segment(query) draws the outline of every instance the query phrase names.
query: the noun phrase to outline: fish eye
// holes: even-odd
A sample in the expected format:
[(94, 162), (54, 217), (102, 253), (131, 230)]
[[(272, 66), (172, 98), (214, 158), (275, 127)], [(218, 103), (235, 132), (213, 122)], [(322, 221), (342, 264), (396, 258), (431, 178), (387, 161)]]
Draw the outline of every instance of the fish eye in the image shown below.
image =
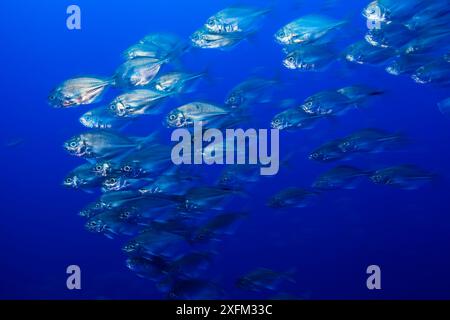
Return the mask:
[(282, 30), (281, 29), (278, 33), (279, 38), (280, 37), (284, 37), (285, 36), (285, 32)]
[(292, 55), (291, 57), (288, 57), (288, 61), (292, 63), (296, 62), (295, 61), (295, 59)]
[(70, 142), (69, 146), (73, 148), (74, 148), (78, 145), (77, 144), (75, 141), (71, 141), (73, 142)]
[(95, 169), (96, 171), (100, 171), (104, 168), (100, 165), (97, 165)]
[(213, 19), (209, 19), (207, 23), (208, 25), (213, 26), (215, 25), (215, 20)]
[(169, 116), (169, 120), (175, 120), (176, 119), (176, 115), (172, 114)]
[(112, 178), (108, 180), (108, 182), (113, 184), (117, 182), (118, 181), (114, 178)]
[(128, 165), (126, 166), (124, 166), (123, 170), (126, 172), (130, 172), (131, 171), (131, 167)]
[(280, 124), (281, 120), (279, 119), (275, 119), (274, 122), (276, 124)]
[(66, 178), (65, 182), (68, 183), (72, 183), (73, 179), (71, 178)]
[(56, 97), (54, 95), (50, 95), (49, 98), (49, 100), (55, 100)]

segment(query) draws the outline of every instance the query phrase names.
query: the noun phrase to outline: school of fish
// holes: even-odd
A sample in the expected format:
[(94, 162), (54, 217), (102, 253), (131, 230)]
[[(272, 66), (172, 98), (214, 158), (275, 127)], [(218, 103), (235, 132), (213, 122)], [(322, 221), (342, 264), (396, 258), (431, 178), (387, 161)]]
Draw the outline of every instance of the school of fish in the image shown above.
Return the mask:
[[(86, 219), (86, 230), (113, 238), (127, 239), (122, 249), (126, 256), (126, 266), (138, 276), (150, 280), (167, 299), (216, 299), (228, 296), (219, 283), (205, 276), (213, 266), (219, 243), (231, 235), (251, 213), (249, 207), (231, 211), (228, 205), (236, 198), (247, 199), (246, 189), (260, 181), (257, 165), (225, 165), (220, 176), (213, 184), (208, 182), (201, 170), (174, 165), (171, 160), (171, 145), (164, 142), (158, 130), (145, 136), (126, 135), (123, 130), (139, 120), (155, 123), (162, 114), (162, 128), (192, 128), (196, 120), (213, 129), (237, 128), (250, 119), (253, 105), (267, 103), (283, 105), (283, 110), (272, 108), (273, 116), (267, 127), (287, 131), (313, 129), (317, 123), (341, 117), (355, 109), (367, 107), (385, 92), (381, 89), (358, 84), (319, 92), (297, 103), (293, 100), (273, 102), (273, 92), (280, 85), (279, 80), (253, 76), (233, 88), (220, 105), (196, 99), (173, 108), (181, 96), (196, 92), (199, 85), (210, 77), (207, 70), (188, 72), (177, 67), (183, 56), (197, 49), (230, 50), (257, 34), (265, 20), (275, 18), (271, 7), (232, 6), (224, 9), (206, 19), (202, 27), (185, 40), (171, 34), (155, 33), (146, 36), (123, 52), (124, 62), (108, 77), (80, 77), (64, 81), (49, 94), (48, 103), (55, 108), (69, 108), (94, 104), (100, 104), (82, 114), (79, 120), (85, 131), (67, 140), (63, 146), (67, 154), (87, 160), (67, 175), (63, 182), (63, 186), (99, 195), (98, 199), (81, 210), (79, 214)], [(367, 31), (366, 37), (342, 50), (335, 44), (344, 41), (343, 31), (350, 27), (348, 21), (319, 14), (304, 15), (282, 26), (273, 36), (274, 45), (281, 45), (285, 57), (280, 66), (305, 72), (325, 72), (332, 63), (366, 64), (384, 68), (394, 76), (408, 75), (415, 83), (446, 87), (450, 86), (450, 2), (446, 0), (375, 0), (362, 10), (362, 27), (366, 28), (364, 19), (372, 21), (376, 27)], [(344, 163), (349, 159), (408, 148), (410, 141), (404, 134), (375, 128), (365, 128), (317, 146), (309, 154), (309, 160), (321, 163), (336, 163), (335, 167), (323, 173), (308, 186), (285, 187), (266, 201), (267, 206), (276, 210), (308, 207), (319, 201), (323, 193), (338, 189), (353, 189), (364, 179), (378, 185), (387, 185), (406, 190), (414, 190), (432, 181), (436, 174), (413, 164), (394, 164), (389, 167), (370, 171)], [(277, 294), (284, 283), (295, 282), (295, 270), (273, 270), (257, 266), (236, 280), (235, 287), (241, 290)], [(450, 116), (449, 98), (439, 103), (438, 109), (446, 116)], [(114, 91), (115, 97), (105, 104), (101, 104), (107, 90)]]

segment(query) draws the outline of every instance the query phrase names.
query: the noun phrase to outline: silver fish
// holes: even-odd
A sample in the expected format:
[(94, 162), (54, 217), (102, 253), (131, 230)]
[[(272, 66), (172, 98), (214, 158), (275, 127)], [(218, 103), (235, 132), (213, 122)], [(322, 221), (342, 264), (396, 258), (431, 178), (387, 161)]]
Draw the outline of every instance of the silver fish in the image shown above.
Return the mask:
[(135, 118), (144, 115), (158, 114), (160, 111), (159, 107), (161, 102), (170, 95), (167, 93), (163, 93), (155, 90), (137, 89), (138, 90), (133, 90), (116, 97), (109, 105), (109, 111), (118, 117), (123, 118)]
[(368, 101), (368, 99), (372, 97), (377, 96), (384, 94), (382, 90), (375, 89), (366, 86), (354, 85), (352, 86), (345, 87), (337, 90), (337, 92), (343, 95), (348, 99), (349, 99), (349, 103), (359, 106), (363, 104)]
[(91, 110), (85, 113), (81, 116), (79, 120), (82, 125), (88, 128), (93, 129), (121, 129), (129, 123), (127, 119), (123, 119), (119, 118), (112, 113), (107, 106), (103, 106), (98, 108)]
[(90, 218), (85, 225), (85, 228), (89, 231), (95, 233), (100, 233), (104, 234), (107, 238), (114, 238), (115, 236), (124, 235), (132, 236), (136, 234), (143, 228), (139, 219), (140, 218), (138, 213), (133, 211), (126, 208), (120, 208), (111, 210), (101, 213)]
[(316, 149), (309, 155), (309, 159), (312, 160), (320, 162), (330, 162), (343, 159), (345, 158), (345, 154), (344, 153), (339, 147), (340, 143), (342, 143), (342, 139), (335, 139), (335, 140), (328, 142)]
[(343, 94), (337, 91), (329, 90), (331, 91), (323, 91), (313, 95), (305, 100), (301, 107), (305, 112), (312, 115), (321, 116), (334, 115), (342, 113), (348, 110), (352, 106), (354, 105), (353, 101)]
[(173, 110), (168, 114), (165, 121), (167, 126), (173, 128), (179, 128), (190, 127), (196, 122), (202, 121), (205, 126), (212, 121), (226, 116), (230, 114), (232, 111), (226, 108), (211, 104), (202, 102), (193, 102), (188, 104), (184, 105)]
[(418, 12), (404, 23), (410, 30), (421, 31), (428, 29), (440, 29), (448, 27), (448, 15), (450, 12), (448, 7), (449, 3), (448, 1), (432, 1), (432, 3), (428, 5), (424, 8)]
[(141, 144), (134, 139), (106, 131), (93, 131), (77, 135), (64, 143), (64, 149), (70, 154), (78, 157), (82, 157), (88, 159), (98, 158), (99, 159), (111, 158), (138, 147)]
[(160, 231), (150, 230), (142, 233), (132, 240), (127, 243), (122, 249), (128, 254), (133, 255), (156, 256), (169, 259), (175, 259), (180, 256), (185, 252), (191, 248), (183, 237), (181, 236), (166, 232)]
[(427, 1), (419, 0), (407, 0), (403, 1), (391, 0), (375, 0), (370, 3), (363, 11), (362, 15), (368, 19), (368, 20), (377, 21), (388, 24), (394, 21), (404, 21), (412, 17), (414, 13), (419, 11), (423, 7)]
[(199, 178), (193, 175), (186, 172), (177, 167), (174, 167), (169, 169), (158, 177), (156, 178), (154, 182), (140, 189), (140, 192), (144, 194), (149, 193), (160, 193), (176, 195), (180, 195), (184, 194), (187, 190), (191, 188), (193, 183), (195, 183)]
[(371, 45), (365, 41), (360, 41), (352, 45), (347, 48), (345, 54), (345, 59), (350, 62), (360, 64), (379, 65), (384, 63), (391, 59), (396, 53), (390, 48), (375, 47)]
[(343, 165), (334, 168), (319, 176), (315, 181), (312, 186), (315, 190), (323, 191), (341, 189), (354, 189), (359, 178), (370, 174), (357, 168), (350, 166), (343, 166)]
[(241, 190), (245, 188), (248, 184), (253, 183), (258, 181), (260, 177), (259, 170), (259, 166), (255, 165), (232, 165), (225, 168), (219, 179), (218, 184), (221, 187), (236, 190)]
[(312, 128), (319, 119), (323, 117), (323, 116), (314, 115), (306, 112), (300, 107), (295, 107), (284, 111), (278, 114), (272, 119), (271, 124), (271, 128), (280, 130), (293, 129), (308, 129)]
[(169, 94), (174, 93), (180, 93), (184, 92), (189, 84), (194, 81), (198, 79), (202, 78), (206, 76), (205, 72), (195, 74), (191, 74), (182, 72), (172, 72), (163, 75), (154, 80), (151, 85), (157, 91)]
[(376, 184), (388, 185), (402, 189), (409, 190), (414, 190), (430, 182), (434, 179), (434, 175), (421, 169), (414, 165), (401, 165), (399, 166), (391, 167), (374, 172), (370, 177), (371, 181)]
[(404, 74), (411, 74), (415, 72), (418, 68), (424, 65), (430, 61), (430, 57), (428, 55), (420, 54), (402, 54), (392, 60), (385, 69), (389, 74), (397, 76)]
[(193, 46), (196, 47), (206, 49), (215, 49), (226, 50), (231, 49), (237, 45), (244, 40), (248, 38), (249, 34), (247, 33), (218, 34), (212, 33), (205, 29), (200, 29), (192, 34), (190, 38)]
[(241, 194), (237, 191), (224, 188), (212, 186), (213, 187), (203, 186), (198, 187), (194, 187), (188, 190), (184, 196), (185, 200), (183, 204), (179, 208), (180, 211), (189, 212), (201, 212), (205, 210), (212, 209), (222, 209), (221, 205), (225, 199), (234, 195)]
[(166, 266), (164, 260), (157, 257), (146, 258), (142, 257), (129, 257), (126, 261), (127, 268), (136, 273), (139, 277), (150, 280), (156, 282), (163, 280), (166, 276), (164, 271)]
[(309, 206), (317, 198), (318, 194), (315, 192), (299, 188), (288, 188), (281, 191), (274, 196), (268, 201), (267, 205), (272, 208), (279, 208), (277, 209), (286, 208), (303, 208)]
[(81, 77), (68, 80), (64, 82), (50, 93), (48, 98), (49, 104), (56, 108), (66, 108), (94, 103), (100, 101), (102, 95), (109, 86), (115, 84), (114, 80), (88, 77)]
[(307, 15), (296, 20), (288, 24), (275, 33), (275, 40), (279, 43), (283, 45), (308, 44), (316, 42), (327, 35), (331, 32), (337, 30), (347, 22), (335, 20), (325, 16), (317, 15)]
[(129, 60), (139, 58), (152, 58), (160, 60), (168, 59), (173, 60), (177, 58), (188, 50), (188, 46), (186, 42), (174, 35), (169, 34), (157, 33), (148, 35), (144, 38), (138, 43), (127, 49), (124, 53), (125, 59)]
[(124, 88), (142, 87), (150, 83), (155, 77), (159, 73), (161, 66), (169, 61), (167, 58), (163, 59), (155, 58), (141, 58), (137, 59), (129, 60), (119, 66), (115, 73), (115, 81), (117, 86)]
[(145, 147), (142, 147), (129, 154), (121, 159), (118, 166), (121, 175), (128, 178), (139, 178), (157, 175), (168, 168), (171, 163), (171, 150), (170, 146), (163, 145), (152, 143)]
[(368, 31), (365, 36), (366, 41), (373, 46), (384, 48), (400, 48), (408, 43), (417, 36), (416, 33), (410, 30), (401, 24), (389, 24), (379, 29), (375, 28)]
[(402, 53), (410, 54), (443, 54), (447, 52), (450, 48), (450, 30), (447, 29), (442, 31), (440, 30), (428, 30), (422, 33), (417, 37), (413, 39), (401, 48)]
[(78, 167), (68, 174), (64, 180), (63, 185), (68, 188), (76, 189), (80, 189), (90, 193), (96, 188), (100, 186), (103, 180), (102, 178), (94, 175), (92, 175), (92, 166), (89, 164), (85, 164)]
[(241, 83), (234, 87), (228, 95), (225, 101), (225, 105), (230, 108), (238, 108), (248, 106), (254, 103), (261, 103), (270, 102), (272, 94), (279, 82), (276, 80), (255, 77), (247, 80)]
[(248, 32), (257, 29), (260, 25), (261, 19), (269, 13), (271, 9), (264, 9), (242, 6), (236, 6), (227, 8), (220, 11), (208, 19), (204, 27), (209, 31), (218, 34), (225, 33)]
[(437, 59), (417, 69), (411, 77), (416, 82), (422, 84), (433, 83), (441, 85), (446, 86), (450, 85), (450, 62), (445, 59)]
[(391, 134), (379, 129), (373, 129), (372, 128), (368, 129), (360, 130), (348, 136), (343, 138), (338, 145), (338, 147), (342, 153), (348, 154), (355, 153), (371, 153), (382, 152), (388, 150), (392, 150), (404, 144), (406, 140), (402, 135), (398, 134)]
[(287, 55), (285, 59), (283, 60), (283, 64), (286, 68), (294, 70), (311, 71), (322, 71), (328, 66), (337, 58), (337, 54), (328, 46), (312, 45), (306, 46), (299, 46), (289, 47), (286, 51)]

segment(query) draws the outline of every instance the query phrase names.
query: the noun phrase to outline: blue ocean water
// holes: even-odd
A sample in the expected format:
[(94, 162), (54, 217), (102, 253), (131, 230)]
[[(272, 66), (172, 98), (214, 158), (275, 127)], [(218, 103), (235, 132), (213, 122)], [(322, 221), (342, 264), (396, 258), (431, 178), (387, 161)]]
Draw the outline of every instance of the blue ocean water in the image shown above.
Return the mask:
[[(321, 90), (338, 88), (353, 84), (363, 84), (382, 89), (386, 92), (367, 108), (350, 112), (335, 121), (321, 123), (312, 130), (281, 133), (281, 155), (287, 155), (294, 149), (295, 155), (277, 176), (263, 179), (250, 190), (248, 198), (236, 200), (236, 206), (251, 206), (251, 215), (241, 223), (237, 232), (220, 243), (217, 257), (211, 271), (211, 279), (220, 284), (231, 298), (264, 298), (261, 294), (242, 291), (234, 286), (236, 278), (257, 267), (265, 267), (280, 271), (295, 269), (295, 284), (289, 282), (281, 291), (297, 297), (316, 299), (450, 299), (450, 240), (450, 204), (448, 200), (450, 152), (448, 145), (450, 139), (449, 120), (438, 111), (437, 103), (448, 96), (448, 90), (433, 86), (420, 86), (407, 77), (393, 77), (380, 68), (362, 65), (348, 69), (338, 62), (322, 73), (304, 73), (285, 69), (282, 65), (283, 53), (272, 37), (276, 30), (299, 16), (320, 11), (320, 5), (314, 1), (279, 1), (274, 3), (275, 9), (256, 36), (229, 51), (195, 50), (187, 54), (185, 64), (188, 69), (200, 71), (208, 68), (216, 80), (201, 86), (198, 96), (220, 104), (233, 86), (249, 77), (256, 69), (288, 83), (281, 98), (292, 98), (300, 101)], [(122, 61), (121, 52), (150, 32), (170, 32), (187, 39), (211, 15), (236, 1), (131, 0), (127, 1), (60, 1), (43, 1), (0, 2), (0, 14), (2, 113), (0, 120), (1, 156), (0, 299), (164, 299), (152, 282), (137, 277), (125, 267), (121, 239), (112, 240), (85, 231), (83, 219), (76, 214), (84, 205), (95, 200), (95, 195), (65, 189), (60, 185), (67, 173), (82, 162), (67, 155), (62, 147), (63, 141), (84, 130), (77, 120), (90, 106), (64, 110), (52, 109), (47, 103), (48, 93), (59, 83), (74, 76), (93, 75), (109, 76)], [(324, 195), (318, 204), (306, 208), (275, 212), (265, 206), (266, 199), (284, 187), (308, 187), (315, 178), (334, 165), (314, 163), (307, 158), (308, 152), (325, 142), (369, 126), (406, 134), (413, 142), (406, 150), (358, 157), (350, 163), (368, 170), (405, 163), (413, 163), (438, 174), (438, 180), (420, 189), (409, 191), (363, 183), (354, 190), (341, 190)], [(348, 35), (351, 42), (360, 39), (366, 31), (366, 22), (360, 13), (368, 0), (340, 1), (325, 13), (336, 18), (350, 19), (355, 33)], [(260, 108), (251, 115), (258, 128), (269, 128), (270, 119), (281, 110), (275, 103)], [(77, 264), (82, 268), (82, 291), (66, 289), (66, 266)], [(82, 30), (66, 29), (66, 9), (71, 3), (80, 6), (82, 13)], [(382, 272), (382, 290), (368, 291), (366, 267), (373, 264), (380, 265)], [(161, 119), (150, 117), (141, 120), (130, 132), (143, 135), (161, 127)]]

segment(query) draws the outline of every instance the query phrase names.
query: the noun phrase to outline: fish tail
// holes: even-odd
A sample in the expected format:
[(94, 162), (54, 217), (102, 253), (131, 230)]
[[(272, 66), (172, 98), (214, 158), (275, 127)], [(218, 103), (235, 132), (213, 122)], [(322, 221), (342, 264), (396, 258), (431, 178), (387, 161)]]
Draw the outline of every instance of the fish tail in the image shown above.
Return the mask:
[(113, 76), (106, 79), (105, 80), (105, 86), (115, 86), (116, 84), (116, 75)]

